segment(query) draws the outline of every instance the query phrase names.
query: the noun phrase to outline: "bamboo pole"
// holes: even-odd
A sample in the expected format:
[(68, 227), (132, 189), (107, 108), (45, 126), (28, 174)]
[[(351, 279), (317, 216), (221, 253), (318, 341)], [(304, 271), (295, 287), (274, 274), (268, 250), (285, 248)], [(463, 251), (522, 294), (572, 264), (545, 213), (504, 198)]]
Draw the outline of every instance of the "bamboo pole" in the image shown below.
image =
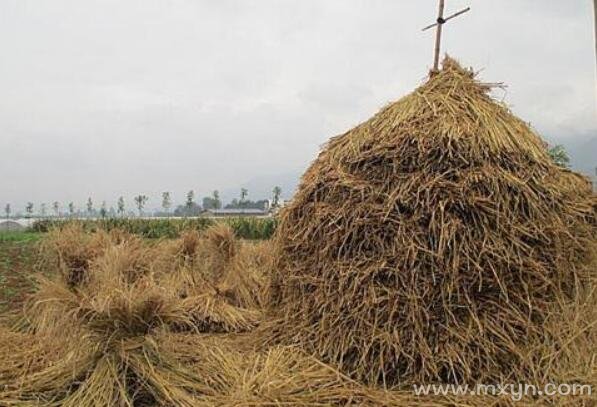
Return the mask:
[(463, 14), (470, 11), (470, 6), (453, 14), (445, 18), (444, 17), (445, 4), (445, 0), (439, 0), (438, 15), (435, 23), (429, 25), (422, 29), (423, 32), (436, 26), (436, 34), (434, 54), (434, 61), (432, 70), (430, 71), (430, 75), (434, 75), (434, 74), (439, 72), (439, 62), (441, 46), (441, 38), (442, 34), (443, 26), (446, 22)]
[(434, 62), (433, 71), (438, 73), (439, 69), (439, 59), (440, 55), (441, 39), (443, 23), (443, 19), (445, 3), (445, 0), (439, 0), (439, 6), (437, 23), (436, 34), (435, 48), (434, 55)]

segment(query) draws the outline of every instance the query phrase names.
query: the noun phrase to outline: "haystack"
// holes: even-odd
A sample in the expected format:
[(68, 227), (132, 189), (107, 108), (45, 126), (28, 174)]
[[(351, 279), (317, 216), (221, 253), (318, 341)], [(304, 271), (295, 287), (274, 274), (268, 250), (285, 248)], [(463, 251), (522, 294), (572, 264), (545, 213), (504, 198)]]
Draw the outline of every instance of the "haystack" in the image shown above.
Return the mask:
[(540, 137), (525, 123), (489, 96), (491, 86), (477, 81), (474, 74), (447, 57), (440, 72), (408, 96), (386, 107), (369, 120), (330, 141), (303, 177), (295, 198), (282, 212), (276, 238), (277, 263), (272, 286), (272, 308), (280, 320), (273, 335), (276, 341), (302, 346), (359, 380), (386, 384), (434, 382), (489, 382), (524, 374), (527, 355), (521, 355), (521, 344), (550, 341), (543, 324), (554, 306), (572, 301), (594, 271), (587, 266), (595, 240), (595, 214), (591, 204), (592, 192), (586, 179), (554, 166)]

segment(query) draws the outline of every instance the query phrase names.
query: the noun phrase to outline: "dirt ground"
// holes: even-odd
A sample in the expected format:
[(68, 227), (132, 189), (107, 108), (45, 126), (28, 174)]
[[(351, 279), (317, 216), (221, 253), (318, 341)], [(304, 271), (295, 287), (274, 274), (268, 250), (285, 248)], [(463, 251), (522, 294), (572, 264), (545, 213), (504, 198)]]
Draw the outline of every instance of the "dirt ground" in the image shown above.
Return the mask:
[(19, 235), (13, 234), (9, 236), (4, 234), (0, 234), (0, 313), (8, 312), (20, 308), (28, 293), (32, 292), (33, 286), (33, 282), (32, 277), (36, 260), (36, 245), (39, 237), (32, 234), (20, 233)]

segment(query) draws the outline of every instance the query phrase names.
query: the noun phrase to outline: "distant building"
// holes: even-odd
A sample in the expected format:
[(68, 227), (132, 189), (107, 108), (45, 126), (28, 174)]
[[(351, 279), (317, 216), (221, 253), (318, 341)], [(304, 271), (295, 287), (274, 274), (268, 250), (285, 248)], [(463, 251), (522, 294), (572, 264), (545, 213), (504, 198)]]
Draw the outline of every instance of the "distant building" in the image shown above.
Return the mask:
[(204, 212), (203, 216), (212, 217), (264, 217), (269, 215), (269, 210), (259, 209), (239, 208), (241, 209), (209, 209)]

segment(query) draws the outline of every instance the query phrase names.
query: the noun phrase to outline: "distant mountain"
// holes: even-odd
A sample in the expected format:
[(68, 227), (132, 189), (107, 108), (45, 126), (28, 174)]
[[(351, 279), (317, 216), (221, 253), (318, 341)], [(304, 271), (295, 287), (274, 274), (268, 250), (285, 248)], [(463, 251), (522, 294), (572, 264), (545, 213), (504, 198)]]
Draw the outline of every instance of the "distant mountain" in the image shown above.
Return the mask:
[(571, 159), (571, 164), (574, 169), (587, 175), (594, 176), (596, 175), (597, 161), (597, 137), (584, 141), (570, 147), (568, 151)]

